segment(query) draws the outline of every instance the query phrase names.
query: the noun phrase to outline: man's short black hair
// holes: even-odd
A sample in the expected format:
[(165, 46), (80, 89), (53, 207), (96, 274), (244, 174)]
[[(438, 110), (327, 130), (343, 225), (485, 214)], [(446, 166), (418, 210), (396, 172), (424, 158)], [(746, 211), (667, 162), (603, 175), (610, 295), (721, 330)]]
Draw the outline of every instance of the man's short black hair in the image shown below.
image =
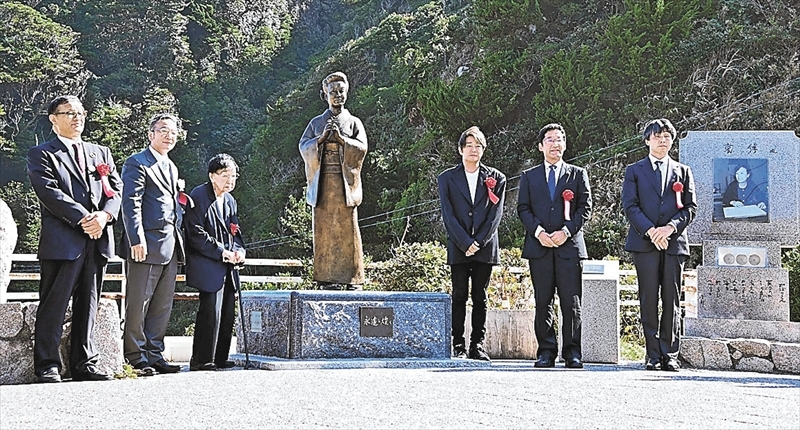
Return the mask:
[(543, 143), (543, 139), (545, 138), (546, 133), (552, 130), (557, 130), (561, 131), (566, 140), (566, 133), (562, 125), (557, 123), (550, 123), (541, 128), (538, 134), (537, 139), (537, 143), (539, 144)]
[(677, 134), (676, 129), (673, 125), (669, 120), (665, 118), (651, 120), (644, 125), (642, 136), (644, 141), (646, 141), (654, 134), (659, 134), (665, 131), (669, 132), (673, 140), (675, 139)]
[(62, 95), (53, 99), (50, 103), (48, 107), (47, 114), (50, 115), (56, 113), (59, 106), (68, 103), (77, 103), (82, 105), (81, 101), (77, 96), (71, 95)]

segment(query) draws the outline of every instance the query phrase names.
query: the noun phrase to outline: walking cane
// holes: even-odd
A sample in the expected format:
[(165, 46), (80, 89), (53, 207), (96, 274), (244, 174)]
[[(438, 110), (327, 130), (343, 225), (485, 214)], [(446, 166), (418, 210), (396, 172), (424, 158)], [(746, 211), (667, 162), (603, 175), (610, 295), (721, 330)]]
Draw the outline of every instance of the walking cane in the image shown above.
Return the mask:
[[(257, 367), (250, 363), (249, 356), (249, 349), (247, 337), (247, 331), (245, 325), (244, 308), (243, 310), (242, 297), (241, 282), (238, 282), (236, 288), (237, 292), (240, 318), (240, 323), (243, 339), (246, 361), (243, 367), (245, 370), (250, 369), (254, 369)], [(233, 238), (238, 233), (239, 225), (232, 222), (230, 226), (232, 235), (230, 237), (230, 250), (233, 250)], [(234, 263), (233, 270), (239, 272), (242, 266)]]
[[(243, 339), (244, 348), (245, 352), (246, 360), (244, 367), (245, 370), (250, 369), (254, 369), (257, 367), (250, 363), (249, 356), (249, 350), (245, 322), (244, 311), (242, 303), (242, 298), (241, 281), (237, 287), (238, 300), (240, 319), (240, 323)], [(238, 271), (240, 267), (238, 266), (234, 266), (234, 269)]]

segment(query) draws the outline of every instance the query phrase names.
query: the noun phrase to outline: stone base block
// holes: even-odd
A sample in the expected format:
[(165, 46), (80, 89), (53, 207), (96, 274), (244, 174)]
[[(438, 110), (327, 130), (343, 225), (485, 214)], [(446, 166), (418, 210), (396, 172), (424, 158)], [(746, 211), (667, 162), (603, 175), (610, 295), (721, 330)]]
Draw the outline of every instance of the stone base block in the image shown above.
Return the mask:
[(581, 322), (582, 335), (581, 337), (583, 361), (591, 363), (619, 363), (620, 345), (620, 330), (618, 277), (611, 279), (595, 279), (584, 274), (582, 295)]
[(789, 281), (788, 270), (780, 268), (716, 267), (699, 266), (697, 270), (698, 307), (697, 314), (699, 318), (717, 318), (774, 321), (789, 321)]
[(772, 342), (761, 339), (713, 339), (697, 337), (683, 337), (681, 343), (680, 358), (686, 367), (712, 369), (736, 370), (765, 373), (783, 373), (800, 374), (800, 344)]
[[(13, 302), (0, 304), (0, 385), (36, 382), (33, 366), (33, 344), (36, 313), (38, 302), (30, 303)], [(95, 325), (94, 339), (99, 357), (98, 368), (105, 373), (111, 374), (121, 371), (124, 360), (122, 348), (119, 310), (116, 301), (101, 298)], [(61, 359), (63, 364), (62, 377), (69, 377), (68, 370), (72, 314), (70, 305), (66, 314), (60, 348)]]
[(763, 339), (779, 342), (800, 344), (800, 323), (784, 321), (770, 321), (712, 318), (684, 318), (686, 336), (713, 338), (740, 338)]
[[(534, 324), (535, 310), (488, 309), (486, 319), (486, 337), (484, 343), (484, 347), (488, 355), (494, 359), (536, 359), (538, 346), (534, 330)], [(471, 310), (468, 307), (465, 324), (465, 338), (468, 344), (472, 329), (471, 324)]]
[(245, 291), (242, 295), (242, 306), (245, 318), (244, 333), (241, 324), (237, 324), (237, 349), (241, 354), (245, 349), (245, 335), (249, 354), (294, 359), (394, 358), (419, 358), (450, 359), (451, 303), (449, 295), (441, 293), (382, 292), (374, 291)]

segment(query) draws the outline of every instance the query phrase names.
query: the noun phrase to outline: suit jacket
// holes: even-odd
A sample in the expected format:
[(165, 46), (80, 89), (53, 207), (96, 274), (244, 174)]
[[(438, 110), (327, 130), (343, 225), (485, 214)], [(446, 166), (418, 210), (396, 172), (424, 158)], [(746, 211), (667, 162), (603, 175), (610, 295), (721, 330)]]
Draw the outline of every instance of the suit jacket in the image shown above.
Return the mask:
[[(548, 249), (542, 245), (534, 235), (540, 225), (546, 233), (551, 233), (566, 227), (572, 236), (554, 251), (562, 258), (588, 258), (582, 231), (583, 224), (590, 219), (592, 206), (591, 194), (587, 170), (564, 162), (556, 183), (555, 199), (551, 201), (545, 171), (545, 165), (541, 164), (524, 171), (521, 176), (517, 210), (520, 219), (526, 231), (522, 256), (529, 259), (543, 257)], [(570, 220), (566, 220), (564, 216), (565, 201), (562, 194), (569, 189), (575, 194), (570, 204)]]
[[(64, 143), (60, 139), (56, 138), (30, 149), (27, 155), (28, 173), (31, 183), (40, 203), (42, 221), (38, 252), (39, 259), (76, 260), (84, 250), (89, 237), (84, 233), (79, 221), (90, 212), (101, 210), (109, 213), (111, 217), (102, 235), (97, 241), (97, 248), (104, 257), (109, 258), (114, 255), (114, 237), (112, 225), (117, 218), (120, 210), (122, 185), (110, 151), (107, 147), (83, 142), (84, 153), (88, 174), (82, 175), (78, 170), (77, 164)], [(107, 163), (111, 171), (107, 178), (110, 188), (116, 193), (111, 197), (106, 197), (96, 165)]]
[[(219, 211), (212, 185), (208, 182), (194, 188), (190, 194), (196, 205), (187, 208), (184, 218), (187, 250), (186, 259), (186, 273), (187, 285), (204, 292), (217, 292), (224, 286), (225, 278), (228, 273), (232, 273), (233, 282), (238, 290), (239, 284), (239, 270), (232, 270), (234, 264), (222, 262), (222, 251), (229, 250), (244, 252), (244, 244), (241, 232), (238, 228), (238, 214), (236, 200), (228, 193), (223, 194), (223, 212)], [(232, 234), (231, 223), (236, 225), (236, 235)]]
[[(479, 173), (474, 202), (472, 202), (463, 163), (441, 173), (437, 179), (443, 219), (447, 233), (448, 265), (461, 264), (475, 261), (492, 264), (499, 264), (499, 244), (498, 227), (502, 218), (506, 184), (506, 176), (498, 170), (483, 164), (479, 164)], [(500, 200), (495, 204), (490, 201), (486, 181), (491, 176), (496, 182), (493, 192)], [(481, 249), (469, 258), (464, 254), (473, 242), (477, 242)]]
[[(667, 157), (665, 169), (667, 179), (663, 195), (659, 196), (659, 188), (650, 159), (646, 158), (627, 167), (625, 172), (622, 193), (623, 208), (630, 224), (625, 249), (634, 252), (644, 252), (657, 251), (646, 233), (651, 227), (658, 227), (670, 224), (676, 228), (676, 232), (670, 238), (667, 253), (673, 255), (689, 255), (688, 237), (685, 229), (695, 216), (697, 207), (693, 175), (689, 167)], [(683, 189), (681, 197), (683, 208), (678, 210), (676, 199), (677, 197), (673, 187), (676, 182), (682, 183)]]
[(339, 147), (339, 156), (341, 161), (343, 180), (345, 184), (345, 200), (348, 207), (359, 206), (363, 198), (363, 192), (361, 182), (361, 170), (368, 146), (367, 137), (362, 122), (358, 117), (351, 115), (347, 109), (342, 109), (341, 113), (334, 118), (329, 110), (311, 120), (307, 126), (299, 143), (299, 149), (305, 164), (305, 170), (307, 181), (306, 199), (308, 204), (315, 208), (319, 185), (320, 167), (323, 153), (316, 141), (318, 136), (322, 135), (328, 121), (336, 121), (339, 127), (340, 133), (345, 141), (345, 145)]
[(147, 256), (143, 263), (164, 265), (169, 263), (177, 247), (179, 262), (185, 262), (183, 240), (180, 229), (182, 224), (182, 209), (178, 202), (177, 169), (170, 160), (168, 168), (162, 167), (150, 150), (146, 149), (129, 157), (123, 165), (122, 174), (123, 189), (122, 218), (125, 228), (120, 251), (120, 257), (128, 259), (131, 245), (147, 244)]

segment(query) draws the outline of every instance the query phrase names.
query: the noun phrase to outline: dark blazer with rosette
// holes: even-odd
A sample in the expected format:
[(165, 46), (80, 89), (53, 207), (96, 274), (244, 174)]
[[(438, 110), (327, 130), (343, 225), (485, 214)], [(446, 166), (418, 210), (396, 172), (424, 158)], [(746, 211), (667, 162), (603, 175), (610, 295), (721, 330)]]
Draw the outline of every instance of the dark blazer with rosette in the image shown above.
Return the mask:
[[(502, 217), (506, 185), (506, 176), (498, 170), (483, 164), (479, 165), (479, 173), (474, 204), (471, 199), (464, 166), (460, 164), (441, 173), (438, 177), (438, 187), (443, 220), (447, 233), (448, 264), (462, 264), (474, 261), (492, 264), (499, 264), (499, 243), (498, 228)], [(493, 192), (500, 200), (496, 203), (491, 203), (486, 181), (490, 177), (496, 181)], [(481, 249), (471, 257), (467, 257), (464, 252), (476, 241)]]
[[(222, 262), (222, 253), (226, 250), (245, 252), (242, 234), (238, 227), (238, 213), (236, 201), (228, 192), (223, 195), (223, 213), (219, 211), (212, 185), (208, 182), (192, 189), (190, 196), (195, 204), (187, 207), (183, 218), (187, 245), (186, 277), (187, 285), (204, 292), (218, 292), (224, 285), (226, 275), (231, 273), (235, 288), (239, 289), (239, 274), (238, 270), (231, 270), (234, 264)], [(237, 226), (235, 236), (231, 231), (231, 223)]]
[[(671, 236), (666, 253), (673, 255), (689, 255), (688, 236), (685, 229), (695, 216), (697, 207), (693, 175), (689, 167), (669, 158), (665, 167), (667, 174), (667, 182), (662, 196), (659, 195), (658, 186), (650, 159), (646, 158), (627, 167), (625, 172), (622, 193), (622, 201), (625, 214), (629, 221), (630, 225), (625, 247), (626, 251), (639, 252), (649, 252), (657, 250), (646, 233), (650, 228), (671, 224), (676, 227), (676, 233)], [(683, 208), (679, 209), (676, 202), (677, 194), (673, 188), (676, 183), (681, 183), (683, 188), (681, 195)]]
[[(534, 235), (540, 225), (548, 234), (566, 227), (572, 236), (562, 245), (554, 250), (561, 258), (588, 258), (582, 231), (583, 224), (590, 219), (592, 206), (591, 194), (587, 170), (564, 162), (556, 185), (555, 199), (551, 200), (545, 173), (545, 165), (541, 164), (524, 171), (521, 176), (517, 210), (520, 219), (526, 231), (522, 256), (527, 259), (543, 257), (547, 250)], [(566, 220), (564, 216), (565, 201), (563, 195), (566, 190), (572, 191), (574, 196), (570, 203), (570, 220)]]
[[(88, 172), (86, 176), (80, 175), (76, 164), (70, 152), (61, 140), (57, 138), (30, 149), (27, 155), (29, 177), (34, 190), (41, 203), (41, 217), (42, 221), (38, 253), (39, 260), (76, 260), (85, 249), (89, 237), (84, 233), (79, 221), (88, 213), (99, 210), (108, 212), (112, 217), (103, 234), (97, 241), (97, 248), (104, 257), (111, 258), (114, 254), (114, 236), (112, 226), (120, 212), (122, 184), (109, 149), (103, 146), (83, 142), (84, 156)], [(96, 166), (105, 163), (111, 168), (107, 178), (110, 188), (116, 193), (111, 197), (107, 197), (103, 191), (101, 179)]]

